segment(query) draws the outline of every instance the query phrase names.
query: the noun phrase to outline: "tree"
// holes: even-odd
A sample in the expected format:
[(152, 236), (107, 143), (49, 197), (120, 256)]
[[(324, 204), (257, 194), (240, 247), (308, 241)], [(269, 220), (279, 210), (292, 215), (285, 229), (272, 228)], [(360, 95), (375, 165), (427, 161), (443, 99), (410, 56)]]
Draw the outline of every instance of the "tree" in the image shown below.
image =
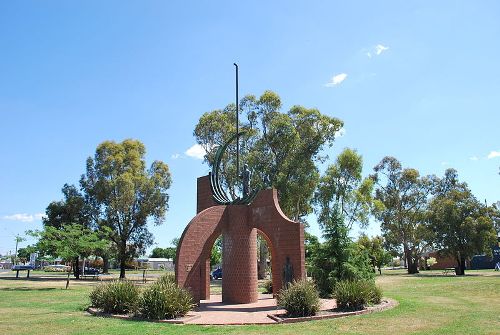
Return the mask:
[(116, 247), (120, 264), (120, 278), (124, 278), (126, 261), (143, 252), (154, 241), (147, 227), (149, 217), (158, 225), (163, 223), (165, 213), (168, 208), (168, 196), (167, 191), (171, 184), (171, 176), (167, 165), (160, 161), (154, 161), (149, 169), (146, 169), (146, 164), (144, 158), (146, 150), (143, 144), (136, 140), (127, 139), (120, 143), (105, 141), (97, 147), (94, 158), (88, 157), (86, 174), (82, 176), (80, 183), (82, 188), (89, 198), (96, 206), (98, 219), (96, 220), (99, 227), (108, 227), (110, 232), (108, 236)]
[(487, 207), (488, 214), (487, 214), (493, 221), (494, 227), (498, 234), (500, 234), (500, 201), (496, 201), (498, 202), (492, 204), (491, 206)]
[(17, 251), (17, 256), (20, 260), (20, 261), (24, 263), (30, 260), (31, 254), (37, 252), (37, 250), (35, 246), (27, 245), (29, 246), (27, 246), (23, 248), (19, 248), (18, 253)]
[(379, 236), (376, 236), (370, 239), (367, 235), (362, 234), (358, 239), (358, 245), (360, 249), (366, 251), (369, 256), (373, 271), (377, 268), (380, 274), (382, 274), (381, 267), (388, 264), (392, 261), (392, 257), (390, 253), (383, 248), (384, 242), (383, 237)]
[(219, 236), (214, 243), (211, 250), (210, 260), (210, 264), (212, 265), (221, 264), (222, 262), (222, 245), (223, 243), (222, 236)]
[(360, 251), (351, 240), (348, 235), (349, 230), (345, 224), (344, 219), (339, 206), (333, 206), (331, 215), (322, 217), (318, 220), (323, 231), (323, 237), (326, 241), (320, 245), (312, 259), (311, 273), (314, 279), (322, 296), (329, 296), (332, 292), (335, 285), (338, 281), (343, 280), (373, 279), (374, 275), (370, 265), (367, 253)]
[[(442, 188), (431, 201), (428, 214), (431, 229), (434, 233), (434, 241), (440, 253), (455, 258), (457, 262), (456, 275), (464, 275), (466, 259), (478, 253), (491, 253), (491, 246), (495, 244), (496, 240), (496, 232), (493, 225), (493, 220), (488, 216), (489, 208), (485, 205), (481, 204), (472, 194), (465, 183), (460, 183), (456, 182), (452, 187)], [(446, 176), (441, 182), (442, 185), (448, 182)]]
[(418, 263), (422, 253), (429, 249), (430, 234), (426, 221), (426, 212), (429, 196), (433, 186), (432, 179), (428, 177), (421, 177), (416, 169), (407, 168), (403, 169), (400, 162), (395, 157), (384, 157), (380, 163), (375, 166), (375, 173), (372, 177), (376, 184), (376, 190), (375, 194), (376, 204), (374, 212), (375, 216), (381, 223), (381, 229), (388, 247), (393, 249), (402, 248), (406, 262), (409, 274), (418, 273)]
[(150, 257), (153, 258), (166, 258), (175, 260), (176, 252), (176, 248), (172, 247), (168, 247), (164, 248), (157, 247), (153, 249), (151, 254)]
[[(44, 218), (42, 219), (44, 230), (50, 227), (56, 230), (63, 230), (66, 225), (77, 225), (81, 227), (82, 231), (91, 229), (92, 224), (88, 209), (84, 197), (74, 185), (64, 184), (62, 191), (64, 198), (59, 201), (53, 201), (47, 206)], [(46, 255), (59, 256), (63, 257), (57, 253), (61, 250), (60, 245), (51, 242), (39, 241), (39, 245), (43, 245), (43, 251)], [(74, 255), (75, 259), (70, 260), (73, 267), (74, 276), (78, 279), (80, 274), (79, 261), (80, 254), (76, 253)], [(42, 238), (55, 236), (55, 232), (50, 234), (39, 234), (38, 236)]]
[(318, 213), (321, 216), (330, 215), (333, 206), (339, 206), (342, 213), (345, 218), (346, 224), (349, 230), (356, 221), (365, 227), (368, 223), (369, 216), (373, 201), (372, 196), (374, 183), (371, 178), (362, 179), (362, 157), (354, 150), (346, 148), (338, 156), (335, 163), (329, 166), (324, 174), (319, 181), (319, 185), (314, 198), (314, 202), (322, 208), (323, 212)]
[(15, 252), (15, 263), (17, 264), (18, 247), (18, 244), (27, 240), (25, 238), (18, 235), (16, 235), (15, 238), (16, 247)]
[[(94, 253), (96, 249), (104, 247), (107, 242), (101, 239), (97, 233), (79, 224), (63, 224), (57, 228), (53, 226), (47, 225), (40, 231), (30, 231), (29, 234), (34, 237), (38, 238), (37, 249), (46, 254), (57, 255), (67, 262), (71, 262), (74, 269), (78, 267), (74, 265), (79, 262), (79, 257), (87, 257)], [(75, 276), (78, 280), (80, 273), (76, 272)]]
[[(241, 143), (240, 164), (247, 164), (252, 173), (251, 183), (254, 188), (275, 187), (278, 191), (281, 207), (287, 216), (295, 220), (299, 220), (312, 211), (311, 200), (319, 179), (319, 175), (316, 164), (325, 160), (320, 154), (324, 146), (331, 146), (337, 133), (343, 124), (340, 120), (322, 114), (316, 109), (310, 109), (300, 106), (294, 106), (286, 113), (281, 112), (281, 98), (275, 93), (267, 90), (258, 99), (254, 96), (248, 95), (239, 102), (244, 115), (241, 127), (246, 133), (240, 138)], [(200, 119), (194, 131), (197, 142), (206, 150), (205, 161), (212, 167), (217, 147), (224, 144), (236, 131), (235, 127), (236, 117), (234, 104), (230, 104), (223, 109), (205, 113)], [(242, 191), (236, 164), (236, 145), (232, 142), (221, 162), (221, 174), (223, 186), (227, 189), (231, 197), (236, 198)]]

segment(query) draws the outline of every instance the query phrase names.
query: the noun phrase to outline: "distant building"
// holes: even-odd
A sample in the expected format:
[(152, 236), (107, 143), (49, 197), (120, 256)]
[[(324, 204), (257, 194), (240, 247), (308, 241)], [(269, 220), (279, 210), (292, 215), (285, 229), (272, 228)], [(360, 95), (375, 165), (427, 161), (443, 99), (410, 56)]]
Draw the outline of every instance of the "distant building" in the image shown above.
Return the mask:
[(174, 264), (172, 259), (166, 258), (142, 258), (137, 260), (138, 264), (147, 267), (148, 269), (157, 270), (161, 270), (174, 271)]
[(12, 264), (11, 260), (7, 259), (8, 260), (0, 260), (0, 269), (10, 269), (12, 268)]

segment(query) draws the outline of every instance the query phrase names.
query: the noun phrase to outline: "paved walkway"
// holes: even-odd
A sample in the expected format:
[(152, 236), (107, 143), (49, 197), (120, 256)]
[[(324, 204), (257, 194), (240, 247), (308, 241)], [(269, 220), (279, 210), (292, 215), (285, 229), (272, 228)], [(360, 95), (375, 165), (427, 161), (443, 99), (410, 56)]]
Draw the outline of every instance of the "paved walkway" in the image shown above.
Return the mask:
[[(199, 307), (197, 308), (186, 317), (184, 323), (189, 324), (210, 324), (214, 325), (229, 324), (272, 324), (277, 322), (266, 315), (271, 314), (281, 314), (286, 312), (282, 309), (277, 308), (276, 301), (271, 294), (259, 294), (259, 299), (257, 302), (248, 304), (225, 304), (221, 302), (222, 295), (211, 295), (211, 300), (202, 300)], [(335, 300), (322, 300), (322, 310), (331, 309), (335, 307)]]

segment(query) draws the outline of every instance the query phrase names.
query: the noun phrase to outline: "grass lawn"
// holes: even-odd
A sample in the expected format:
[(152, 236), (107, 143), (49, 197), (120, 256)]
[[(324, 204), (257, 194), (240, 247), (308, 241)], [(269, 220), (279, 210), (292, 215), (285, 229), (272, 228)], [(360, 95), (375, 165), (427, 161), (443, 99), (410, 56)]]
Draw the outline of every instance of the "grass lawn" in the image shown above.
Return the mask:
[(89, 305), (88, 294), (96, 282), (88, 280), (71, 282), (69, 290), (64, 290), (65, 276), (41, 278), (35, 274), (28, 281), (24, 278), (14, 279), (12, 273), (0, 272), (0, 334), (187, 334), (327, 334), (500, 334), (500, 273), (492, 271), (466, 271), (466, 277), (444, 276), (441, 271), (429, 271), (419, 275), (407, 275), (403, 272), (388, 270), (376, 280), (384, 291), (384, 295), (398, 300), (399, 304), (396, 308), (375, 314), (336, 319), (284, 325), (258, 326), (211, 326), (172, 325), (149, 322), (129, 321), (88, 316), (84, 310)]

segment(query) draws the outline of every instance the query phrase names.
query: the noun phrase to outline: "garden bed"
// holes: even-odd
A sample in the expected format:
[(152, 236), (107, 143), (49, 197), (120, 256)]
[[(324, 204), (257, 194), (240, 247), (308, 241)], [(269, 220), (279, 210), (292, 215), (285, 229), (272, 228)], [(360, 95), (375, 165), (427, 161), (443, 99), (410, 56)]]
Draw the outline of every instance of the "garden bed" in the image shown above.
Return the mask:
[(174, 319), (167, 319), (159, 320), (149, 319), (137, 316), (133, 314), (112, 314), (106, 313), (100, 310), (95, 308), (90, 307), (86, 309), (88, 313), (95, 316), (106, 317), (120, 319), (124, 320), (143, 321), (156, 322), (174, 324), (183, 324), (189, 321), (196, 319), (200, 317), (200, 315), (188, 314), (183, 317)]
[(287, 317), (286, 314), (268, 314), (268, 317), (272, 319), (278, 323), (292, 323), (308, 321), (326, 319), (338, 318), (350, 316), (355, 315), (359, 315), (382, 311), (388, 309), (395, 307), (399, 303), (392, 299), (384, 298), (381, 303), (373, 306), (369, 306), (361, 310), (351, 311), (342, 311), (335, 309), (327, 310), (323, 310), (319, 311), (316, 315), (312, 316), (304, 317)]

